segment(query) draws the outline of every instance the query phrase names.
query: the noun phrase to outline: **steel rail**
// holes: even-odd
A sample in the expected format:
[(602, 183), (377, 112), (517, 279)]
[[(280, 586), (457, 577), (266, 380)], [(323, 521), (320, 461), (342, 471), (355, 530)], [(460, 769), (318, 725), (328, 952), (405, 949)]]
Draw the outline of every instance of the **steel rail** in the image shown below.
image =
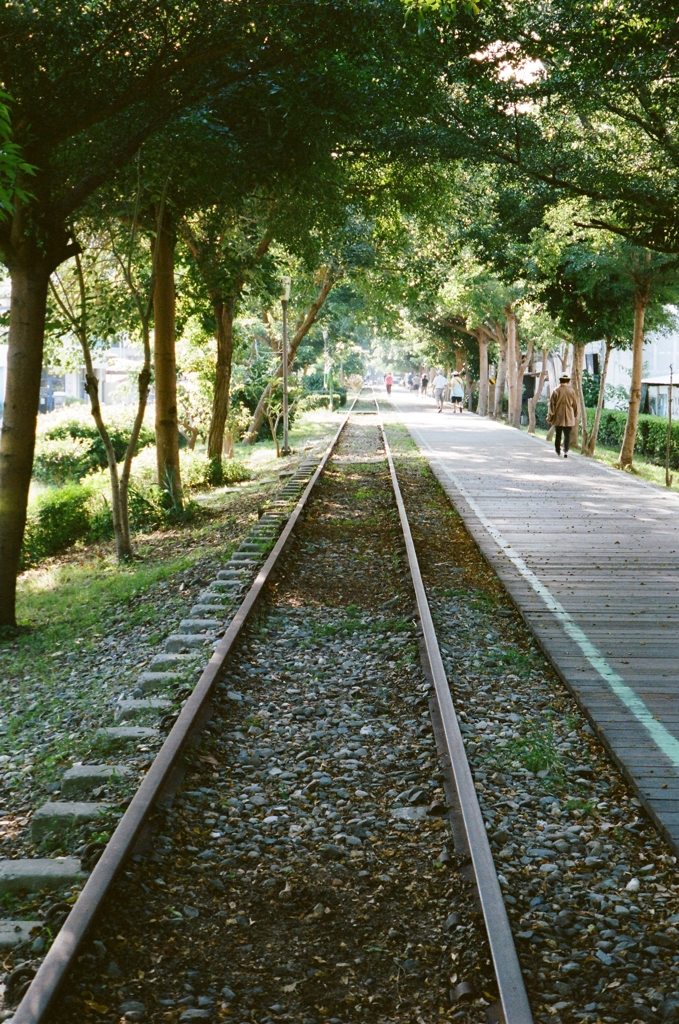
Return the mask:
[(444, 735), (458, 796), (488, 938), (505, 1024), (532, 1024), (533, 1019), (510, 926), (485, 827), (444, 667), (408, 519), (378, 401), (373, 391), (378, 418), (407, 552), (409, 567), (415, 591), (426, 656), (433, 681)]
[(180, 757), (195, 740), (206, 720), (205, 712), (220, 674), (263, 589), (288, 541), (312, 491), (340, 437), (359, 397), (360, 391), (339, 426), (274, 546), (241, 604), (134, 796), (13, 1016), (10, 1024), (41, 1024), (119, 870), (132, 851), (145, 822), (162, 797), (163, 789)]

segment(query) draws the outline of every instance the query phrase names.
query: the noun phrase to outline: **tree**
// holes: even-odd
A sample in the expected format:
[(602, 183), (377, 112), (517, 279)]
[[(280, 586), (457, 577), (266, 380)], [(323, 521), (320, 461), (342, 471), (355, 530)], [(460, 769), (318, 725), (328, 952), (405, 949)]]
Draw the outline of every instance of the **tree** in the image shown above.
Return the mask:
[[(14, 100), (15, 141), (34, 170), (29, 193), (20, 173), (10, 219), (0, 227), (0, 251), (13, 279), (5, 421), (0, 448), (0, 625), (15, 623), (15, 581), (26, 513), (35, 435), (48, 283), (51, 272), (78, 250), (71, 232), (72, 220), (88, 198), (126, 166), (141, 146), (171, 122), (179, 127), (189, 115), (209, 121), (210, 103), (218, 96), (223, 106), (238, 107), (238, 86), (254, 81), (267, 84), (272, 94), (281, 87), (275, 78), (280, 69), (310, 94), (316, 90), (320, 107), (324, 89), (315, 74), (324, 65), (336, 69), (337, 102), (331, 119), (339, 129), (343, 118), (362, 113), (362, 129), (338, 136), (333, 156), (339, 165), (361, 151), (387, 150), (390, 141), (379, 133), (388, 121), (397, 125), (411, 113), (421, 123), (435, 109), (447, 56), (438, 43), (403, 22), (403, 8), (394, 0), (367, 5), (361, 0), (339, 0), (335, 5), (225, 4), (210, 0), (163, 0), (154, 6), (130, 7), (117, 0), (95, 9), (76, 0), (58, 6), (39, 0), (29, 8), (16, 4), (5, 9), (1, 50), (4, 81)], [(367, 177), (361, 186), (367, 196), (383, 186)], [(167, 335), (172, 336), (172, 321), (169, 303), (163, 305)], [(163, 429), (168, 431), (173, 397), (170, 391)], [(157, 243), (169, 242), (164, 228)]]
[(33, 168), (23, 159), (21, 148), (14, 142), (10, 119), (11, 97), (0, 88), (0, 221), (11, 219), (14, 203), (18, 200), (23, 203), (30, 202), (30, 193), (19, 185), (19, 180), (27, 180), (33, 172)]
[(175, 330), (175, 255), (176, 237), (175, 224), (166, 204), (161, 201), (156, 205), (156, 228), (153, 239), (154, 285), (153, 291), (155, 412), (156, 448), (158, 482), (171, 506), (181, 506), (182, 493), (179, 458)]
[[(90, 400), (91, 411), (106, 451), (111, 487), (111, 510), (118, 561), (128, 560), (133, 554), (129, 518), (129, 489), (132, 464), (145, 414), (151, 378), (151, 319), (154, 301), (159, 247), (153, 247), (150, 271), (143, 266), (144, 256), (138, 250), (138, 202), (126, 238), (118, 225), (109, 223), (107, 236), (103, 236), (87, 247), (88, 255), (85, 259), (77, 252), (72, 267), (66, 267), (64, 272), (55, 271), (50, 282), (52, 294), (63, 319), (60, 329), (74, 332), (81, 347), (85, 364), (85, 388)], [(134, 313), (128, 308), (130, 304), (135, 312), (143, 349), (143, 362), (137, 377), (137, 408), (121, 471), (104, 419), (99, 397), (99, 382), (94, 370), (92, 358), (93, 328), (98, 328), (107, 343), (113, 333), (120, 333), (123, 327), (134, 329)], [(166, 198), (164, 192), (159, 201), (157, 230), (160, 230)]]
[(208, 454), (213, 466), (212, 477), (215, 482), (221, 482), (221, 464), (225, 429), (228, 413), (234, 342), (233, 332), (237, 306), (249, 276), (265, 256), (271, 244), (271, 237), (266, 233), (262, 236), (259, 224), (255, 218), (253, 233), (250, 220), (245, 224), (229, 210), (208, 210), (201, 216), (181, 219), (179, 228), (209, 295), (215, 325), (216, 343), (215, 379), (208, 441)]
[(545, 218), (547, 229), (534, 234), (534, 254), (542, 276), (541, 294), (552, 315), (574, 343), (574, 382), (579, 394), (583, 429), (583, 452), (593, 454), (600, 419), (605, 381), (601, 383), (593, 430), (587, 435), (581, 367), (585, 344), (605, 339), (608, 356), (612, 347), (632, 348), (633, 358), (632, 383), (626, 428), (619, 463), (622, 469), (632, 465), (640, 403), (645, 329), (668, 324), (666, 305), (679, 297), (679, 264), (675, 257), (640, 249), (623, 238), (612, 233), (583, 227), (580, 218), (586, 219), (587, 205), (561, 203)]
[[(333, 263), (319, 270), (320, 286), (316, 296), (309, 306), (304, 315), (297, 324), (288, 346), (288, 369), (291, 370), (299, 346), (316, 320), (321, 309), (334, 285), (343, 275), (343, 271)], [(256, 409), (253, 415), (246, 434), (243, 439), (245, 443), (253, 444), (256, 440), (273, 393), (283, 375), (283, 363), (281, 359), (270, 381), (263, 390)]]
[(478, 347), (479, 369), (479, 391), (477, 412), (485, 417), (489, 411), (489, 375), (488, 350), (489, 344), (498, 344), (498, 350), (505, 341), (503, 331), (501, 343), (498, 334), (498, 321), (502, 314), (502, 297), (498, 297), (499, 282), (467, 250), (453, 267), (450, 276), (441, 290), (436, 317), (453, 330), (466, 334), (474, 338)]
[(12, 96), (16, 143), (22, 148), (26, 163), (34, 169), (28, 193), (25, 172), (18, 174), (9, 217), (0, 226), (0, 254), (9, 271), (12, 285), (7, 379), (3, 429), (0, 445), (0, 625), (14, 625), (16, 576), (24, 528), (35, 440), (48, 286), (51, 272), (79, 250), (71, 230), (72, 217), (92, 193), (132, 157), (144, 140), (197, 97), (227, 81), (253, 74), (253, 66), (238, 63), (238, 47), (245, 42), (250, 53), (257, 39), (263, 43), (267, 29), (253, 30), (251, 16), (237, 6), (205, 2), (175, 3), (171, 0), (149, 7), (132, 9), (117, 1), (96, 11), (71, 0), (57, 8), (43, 0), (29, 8), (19, 5), (5, 8), (1, 52), (5, 86)]

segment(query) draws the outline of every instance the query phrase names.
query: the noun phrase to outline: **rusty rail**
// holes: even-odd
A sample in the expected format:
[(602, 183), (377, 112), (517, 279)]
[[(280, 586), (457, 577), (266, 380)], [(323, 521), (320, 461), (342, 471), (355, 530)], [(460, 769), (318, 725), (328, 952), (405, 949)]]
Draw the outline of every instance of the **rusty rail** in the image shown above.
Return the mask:
[(373, 391), (376, 408), (404, 538), (423, 636), (425, 655), (434, 684), (442, 728), (452, 769), (484, 919), (505, 1024), (533, 1024), (533, 1019), (510, 926), (485, 827), (442, 659), (434, 625), (420, 570), (412, 535), (379, 405)]

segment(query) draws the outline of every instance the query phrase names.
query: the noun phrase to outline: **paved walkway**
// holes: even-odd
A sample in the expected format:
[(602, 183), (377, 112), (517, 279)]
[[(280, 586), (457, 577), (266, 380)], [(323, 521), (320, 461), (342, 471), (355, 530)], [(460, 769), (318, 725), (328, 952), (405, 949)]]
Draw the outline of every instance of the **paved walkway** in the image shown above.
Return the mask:
[(552, 446), (507, 426), (470, 414), (436, 413), (433, 402), (396, 389), (391, 398), (399, 419), (407, 426), (489, 561), (493, 564), (527, 623), (634, 787), (652, 818), (679, 853), (679, 498), (576, 454), (558, 460)]

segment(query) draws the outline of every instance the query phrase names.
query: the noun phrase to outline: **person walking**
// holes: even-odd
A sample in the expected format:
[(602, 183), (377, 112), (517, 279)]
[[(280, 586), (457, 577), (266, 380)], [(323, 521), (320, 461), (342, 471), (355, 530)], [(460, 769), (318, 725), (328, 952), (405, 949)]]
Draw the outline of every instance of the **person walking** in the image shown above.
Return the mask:
[(454, 372), (451, 394), (451, 401), (453, 404), (453, 412), (458, 411), (462, 414), (463, 408), (463, 404), (464, 390), (459, 375)]
[(578, 404), (576, 392), (570, 385), (571, 377), (567, 374), (562, 374), (559, 380), (559, 386), (555, 389), (550, 398), (547, 422), (555, 427), (555, 449), (557, 457), (561, 457), (561, 443), (563, 438), (564, 458), (567, 458), (570, 445), (571, 431), (577, 420)]
[(393, 383), (393, 376), (390, 371), (384, 376), (384, 381), (387, 393), (390, 397)]
[(444, 392), (448, 383), (447, 379), (440, 368), (433, 380), (434, 395), (438, 409), (438, 413), (443, 412)]
[(421, 376), (421, 394), (425, 397), (427, 393), (427, 389), (429, 382), (427, 374), (426, 373)]

